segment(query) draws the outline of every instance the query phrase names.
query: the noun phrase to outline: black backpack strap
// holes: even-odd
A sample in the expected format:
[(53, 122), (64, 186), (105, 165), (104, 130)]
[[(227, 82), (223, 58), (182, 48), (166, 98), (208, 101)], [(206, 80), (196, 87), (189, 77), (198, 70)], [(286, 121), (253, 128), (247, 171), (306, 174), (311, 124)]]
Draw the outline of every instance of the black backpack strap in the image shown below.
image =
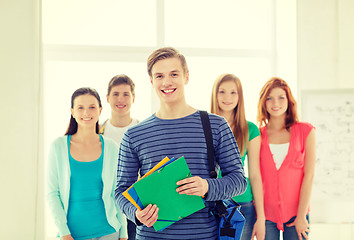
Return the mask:
[(229, 237), (233, 239), (234, 238), (236, 233), (236, 229), (229, 227), (221, 227), (220, 230), (220, 236), (225, 236)]
[[(217, 174), (215, 170), (214, 153), (214, 148), (212, 135), (210, 122), (208, 114), (206, 111), (199, 111), (204, 132), (204, 134), (207, 146), (207, 152), (208, 156), (209, 168), (210, 177), (213, 178), (217, 178)], [(224, 214), (227, 214), (227, 210), (225, 206), (221, 200), (217, 201), (216, 200), (216, 204), (218, 212), (219, 217)]]
[(210, 177), (213, 178), (217, 178), (217, 174), (215, 170), (214, 155), (214, 150), (213, 141), (210, 123), (209, 117), (207, 112), (205, 111), (200, 111), (200, 115), (205, 137), (207, 147), (207, 151), (209, 166)]

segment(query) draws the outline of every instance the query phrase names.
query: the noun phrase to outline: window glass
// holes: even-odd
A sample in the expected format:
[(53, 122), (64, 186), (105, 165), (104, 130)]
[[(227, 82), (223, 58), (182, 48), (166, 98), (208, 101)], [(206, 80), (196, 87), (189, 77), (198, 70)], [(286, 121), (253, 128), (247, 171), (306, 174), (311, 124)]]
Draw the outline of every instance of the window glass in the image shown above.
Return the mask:
[(222, 0), (218, 1), (202, 0), (180, 0), (178, 1), (165, 1), (165, 23), (166, 43), (173, 46), (180, 47), (215, 48), (246, 49), (269, 49), (271, 46), (272, 33), (271, 22), (271, 0), (253, 0), (249, 1), (235, 0)]
[(216, 57), (212, 58), (200, 57), (187, 57), (187, 59), (190, 71), (190, 80), (186, 88), (186, 93), (187, 101), (193, 106), (200, 109), (210, 110), (210, 106), (212, 87), (215, 80), (223, 73), (231, 73), (237, 76), (241, 81), (244, 93), (246, 116), (250, 121), (255, 121), (256, 117), (257, 105), (260, 91), (264, 83), (271, 77), (270, 64), (270, 60), (266, 58), (236, 58)]
[(60, 44), (83, 45), (138, 46), (150, 46), (155, 45), (156, 39), (156, 5), (155, 0), (133, 0), (127, 1), (105, 0), (98, 1), (90, 0), (74, 0), (76, 1), (66, 0), (56, 1), (42, 0), (42, 20), (43, 40), (44, 44)]

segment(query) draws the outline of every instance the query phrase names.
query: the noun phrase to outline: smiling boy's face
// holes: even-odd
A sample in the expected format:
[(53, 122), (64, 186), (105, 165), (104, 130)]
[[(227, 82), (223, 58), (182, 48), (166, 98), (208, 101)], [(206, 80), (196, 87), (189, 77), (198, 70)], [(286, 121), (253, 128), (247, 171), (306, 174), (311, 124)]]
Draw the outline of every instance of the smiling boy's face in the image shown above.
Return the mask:
[(150, 78), (152, 85), (156, 92), (161, 102), (168, 104), (175, 104), (180, 102), (185, 101), (184, 90), (184, 85), (188, 83), (189, 79), (188, 73), (185, 74), (179, 58), (175, 57), (160, 60), (155, 63), (151, 69), (152, 77)]
[(130, 85), (126, 84), (120, 84), (113, 87), (112, 88), (109, 95), (107, 95), (107, 101), (110, 105), (111, 106), (111, 110), (119, 114), (120, 115), (122, 115), (130, 113), (131, 105), (133, 104), (134, 100), (134, 95), (132, 94)]

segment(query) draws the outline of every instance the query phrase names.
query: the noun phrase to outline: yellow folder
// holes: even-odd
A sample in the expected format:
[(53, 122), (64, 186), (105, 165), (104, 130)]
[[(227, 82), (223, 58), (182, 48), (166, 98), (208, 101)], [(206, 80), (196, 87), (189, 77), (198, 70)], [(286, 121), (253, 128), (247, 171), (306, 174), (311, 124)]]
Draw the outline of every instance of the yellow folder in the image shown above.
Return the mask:
[[(167, 156), (163, 159), (149, 171), (142, 177), (139, 179), (138, 180), (138, 181), (148, 176), (152, 173), (156, 171), (156, 170), (160, 168), (170, 160)], [(132, 184), (127, 190), (123, 192), (123, 196), (125, 196), (137, 209), (142, 210), (138, 203), (137, 204), (137, 200), (135, 196), (133, 197), (130, 195), (128, 191), (134, 186)]]

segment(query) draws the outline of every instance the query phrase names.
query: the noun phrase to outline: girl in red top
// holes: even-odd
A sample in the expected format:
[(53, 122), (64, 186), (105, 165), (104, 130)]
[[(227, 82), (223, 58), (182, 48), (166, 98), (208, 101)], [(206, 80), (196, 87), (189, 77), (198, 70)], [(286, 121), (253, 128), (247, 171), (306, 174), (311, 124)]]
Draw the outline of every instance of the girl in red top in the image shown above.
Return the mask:
[(262, 178), (264, 198), (264, 206), (266, 221), (266, 240), (272, 240), (279, 239), (280, 235), (280, 230), (283, 231), (283, 239), (286, 240), (308, 239), (309, 227), (308, 213), (314, 175), (315, 163), (315, 132), (314, 128), (311, 124), (298, 121), (296, 105), (296, 102), (287, 83), (283, 80), (279, 78), (271, 78), (262, 88), (258, 105), (257, 119), (260, 125), (261, 138), (260, 165)]

